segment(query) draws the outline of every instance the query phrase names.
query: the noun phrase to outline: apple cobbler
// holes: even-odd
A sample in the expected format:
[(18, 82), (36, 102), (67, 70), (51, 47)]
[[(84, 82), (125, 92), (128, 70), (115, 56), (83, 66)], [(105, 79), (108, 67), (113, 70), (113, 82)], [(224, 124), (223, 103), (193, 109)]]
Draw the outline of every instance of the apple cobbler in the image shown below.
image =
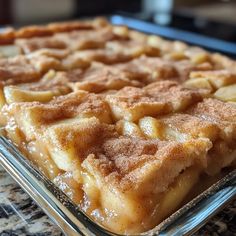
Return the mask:
[(218, 175), (226, 168), (234, 168), (236, 161), (236, 62), (222, 55), (210, 53), (200, 48), (192, 47), (177, 41), (172, 42), (153, 35), (147, 35), (130, 30), (124, 26), (113, 26), (103, 19), (96, 19), (92, 21), (55, 23), (42, 26), (25, 27), (18, 30), (8, 29), (0, 35), (0, 122), (4, 135), (12, 141), (28, 159), (34, 163), (39, 169), (89, 215), (95, 221), (114, 232), (125, 234), (143, 232), (154, 227), (176, 210), (191, 196), (197, 186), (201, 185), (202, 179), (206, 180)]

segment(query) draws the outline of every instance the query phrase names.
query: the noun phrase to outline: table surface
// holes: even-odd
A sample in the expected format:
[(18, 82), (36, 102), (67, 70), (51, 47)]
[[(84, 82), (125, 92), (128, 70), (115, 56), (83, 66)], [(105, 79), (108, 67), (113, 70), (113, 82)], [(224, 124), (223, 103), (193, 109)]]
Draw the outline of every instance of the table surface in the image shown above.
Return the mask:
[[(5, 171), (0, 169), (0, 236), (64, 236), (60, 230), (43, 212), (35, 203), (21, 188)], [(203, 235), (206, 236), (211, 235), (215, 236), (219, 235), (226, 236), (231, 236), (236, 235), (236, 199), (217, 215), (213, 218), (194, 235), (197, 236)]]

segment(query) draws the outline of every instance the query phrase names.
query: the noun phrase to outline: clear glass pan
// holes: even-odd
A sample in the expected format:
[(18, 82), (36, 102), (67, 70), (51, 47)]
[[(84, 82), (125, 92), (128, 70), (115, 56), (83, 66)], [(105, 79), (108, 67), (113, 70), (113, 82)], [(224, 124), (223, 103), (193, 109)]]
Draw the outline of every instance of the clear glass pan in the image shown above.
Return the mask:
[[(0, 137), (0, 163), (4, 168), (38, 204), (62, 230), (67, 235), (73, 236), (76, 235), (118, 235), (108, 231), (101, 226), (95, 223), (85, 214), (60, 190), (48, 179), (29, 161), (18, 151), (16, 147), (12, 144), (4, 137)], [(236, 197), (236, 169), (222, 179), (173, 214), (160, 224), (153, 229), (139, 235), (190, 235), (196, 231), (211, 217), (234, 198)]]
[[(60, 190), (35, 167), (31, 162), (27, 160), (11, 142), (0, 135), (0, 163), (3, 167), (21, 186), (36, 202), (53, 221), (58, 225), (65, 234), (70, 236), (81, 235), (119, 235), (110, 232), (94, 222), (84, 213)], [(227, 204), (236, 197), (236, 169), (209, 188), (190, 202), (185, 205), (153, 229), (139, 235), (177, 235), (190, 235), (198, 230), (206, 221), (220, 210)], [(236, 47), (235, 45), (228, 44), (225, 42), (195, 35), (191, 33), (179, 31), (163, 30), (163, 28), (139, 20), (135, 20), (120, 16), (112, 16), (110, 19), (112, 23), (121, 23), (126, 24), (130, 27), (136, 29), (149, 33), (156, 33), (166, 37), (177, 39), (181, 40), (188, 39), (188, 43), (202, 42), (200, 46), (206, 46), (211, 45), (211, 50), (214, 44), (215, 49), (219, 51), (226, 49), (225, 53), (235, 52), (232, 48)]]

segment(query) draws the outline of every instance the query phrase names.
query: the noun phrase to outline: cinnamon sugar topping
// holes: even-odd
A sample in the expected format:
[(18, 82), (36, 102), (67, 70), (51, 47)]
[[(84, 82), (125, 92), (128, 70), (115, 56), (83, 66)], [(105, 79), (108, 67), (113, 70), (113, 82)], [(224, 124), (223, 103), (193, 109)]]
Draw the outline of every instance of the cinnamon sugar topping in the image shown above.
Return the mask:
[[(43, 26), (24, 27), (18, 30), (8, 29), (0, 35), (0, 123), (5, 135), (32, 161), (91, 217), (110, 230), (122, 234), (136, 234), (152, 228), (181, 206), (193, 188), (200, 183), (201, 174), (210, 175), (218, 174), (224, 168), (229, 167), (234, 168), (236, 157), (235, 153), (236, 131), (236, 90), (235, 61), (219, 54), (212, 54), (204, 50), (178, 41), (172, 42), (156, 36), (152, 36), (130, 30), (125, 26), (114, 26), (103, 19), (96, 19), (91, 21), (81, 21), (54, 23)], [(13, 44), (6, 48), (2, 44)]]

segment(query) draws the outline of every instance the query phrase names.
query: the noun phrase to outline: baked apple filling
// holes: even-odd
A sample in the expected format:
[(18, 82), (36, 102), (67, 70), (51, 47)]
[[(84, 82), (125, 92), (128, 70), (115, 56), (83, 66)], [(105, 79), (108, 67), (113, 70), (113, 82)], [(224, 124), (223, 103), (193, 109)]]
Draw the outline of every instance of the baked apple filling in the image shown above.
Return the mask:
[(113, 26), (104, 20), (100, 19), (92, 21), (67, 23), (56, 23), (43, 26), (26, 27), (19, 30), (11, 30), (0, 35), (0, 43), (12, 43), (13, 52), (6, 52), (0, 60), (0, 116), (1, 134), (10, 139), (29, 160), (77, 204), (93, 220), (114, 232), (124, 234), (134, 234), (146, 231), (154, 227), (189, 200), (208, 186), (224, 172), (224, 168), (235, 168), (236, 158), (236, 80), (235, 61), (218, 54), (211, 54), (203, 49), (191, 47), (179, 41), (171, 42), (156, 36), (150, 36), (130, 30), (124, 26)]
[[(203, 138), (183, 142), (154, 140), (126, 135), (118, 135), (114, 125), (102, 123), (96, 118), (71, 118), (52, 124), (36, 128), (43, 130), (32, 135), (23, 136), (21, 127), (26, 128), (20, 122), (19, 116), (17, 116), (15, 126), (14, 135), (19, 135), (17, 140), (11, 139), (17, 144), (21, 151), (27, 155), (31, 161), (37, 165), (43, 173), (52, 180), (90, 215), (111, 230), (122, 233), (132, 233), (147, 230), (156, 225), (179, 206), (198, 179), (206, 164), (206, 153), (211, 147), (211, 142)], [(13, 133), (6, 128), (7, 135), (10, 139)], [(12, 123), (8, 123), (5, 127), (12, 126)]]

